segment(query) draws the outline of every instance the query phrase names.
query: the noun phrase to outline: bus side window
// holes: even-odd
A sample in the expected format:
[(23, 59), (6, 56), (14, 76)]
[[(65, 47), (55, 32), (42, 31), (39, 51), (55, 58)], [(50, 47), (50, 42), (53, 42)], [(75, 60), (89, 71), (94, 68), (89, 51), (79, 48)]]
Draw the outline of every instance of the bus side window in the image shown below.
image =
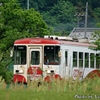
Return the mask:
[(94, 58), (95, 58), (93, 53), (91, 53), (90, 56), (90, 68), (94, 68)]
[(79, 52), (79, 67), (83, 67), (83, 52)]
[(100, 68), (100, 54), (96, 54), (96, 68)]
[(87, 67), (88, 69), (89, 65), (89, 53), (85, 53), (85, 67)]
[(65, 51), (65, 63), (66, 67), (68, 63), (67, 61), (68, 59), (68, 53), (69, 52)]
[(73, 52), (73, 67), (77, 67), (77, 52)]

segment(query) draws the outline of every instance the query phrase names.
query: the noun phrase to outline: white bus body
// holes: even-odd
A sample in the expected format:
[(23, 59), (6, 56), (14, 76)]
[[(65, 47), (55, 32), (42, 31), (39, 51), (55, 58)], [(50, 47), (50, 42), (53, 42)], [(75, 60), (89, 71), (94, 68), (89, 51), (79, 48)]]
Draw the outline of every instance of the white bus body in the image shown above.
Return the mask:
[[(56, 77), (62, 78), (66, 78), (73, 77), (73, 79), (76, 79), (78, 76), (81, 80), (83, 79), (91, 72), (99, 69), (99, 66), (97, 61), (96, 56), (99, 56), (100, 51), (96, 51), (88, 48), (91, 46), (95, 48), (95, 45), (89, 43), (73, 42), (69, 37), (67, 41), (66, 38), (62, 38), (64, 39), (62, 40), (56, 37), (53, 39), (55, 37), (49, 38), (45, 37), (48, 39), (42, 38), (28, 38), (17, 40), (15, 41), (14, 46), (14, 79), (13, 77), (14, 82), (18, 81), (19, 82), (23, 82), (27, 83), (29, 79), (30, 80), (36, 80), (41, 78), (46, 80), (48, 75), (53, 73)], [(46, 63), (45, 61), (46, 58)], [(58, 40), (55, 40), (56, 39)]]

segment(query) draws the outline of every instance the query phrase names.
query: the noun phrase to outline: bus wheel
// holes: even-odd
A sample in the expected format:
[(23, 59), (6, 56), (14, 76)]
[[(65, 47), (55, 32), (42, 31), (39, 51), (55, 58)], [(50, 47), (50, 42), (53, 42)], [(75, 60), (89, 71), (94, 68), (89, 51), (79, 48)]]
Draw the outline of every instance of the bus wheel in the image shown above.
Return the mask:
[(87, 75), (85, 79), (90, 79), (99, 78), (100, 76), (100, 70), (94, 70), (92, 71)]

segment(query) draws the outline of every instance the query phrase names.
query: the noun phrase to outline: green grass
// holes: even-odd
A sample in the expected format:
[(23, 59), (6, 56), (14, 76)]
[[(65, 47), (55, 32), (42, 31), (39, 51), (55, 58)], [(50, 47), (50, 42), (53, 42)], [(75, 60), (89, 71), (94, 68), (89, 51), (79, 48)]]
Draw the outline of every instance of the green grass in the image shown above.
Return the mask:
[(94, 78), (96, 79), (90, 79), (83, 81), (85, 82), (80, 82), (77, 80), (73, 82), (71, 79), (67, 80), (57, 81), (51, 82), (53, 83), (48, 83), (42, 82), (42, 84), (39, 88), (37, 85), (37, 81), (31, 82), (29, 83), (27, 87), (25, 87), (24, 85), (20, 85), (14, 84), (16, 85), (11, 84), (9, 88), (5, 88), (7, 87), (3, 79), (2, 81), (1, 79), (0, 84), (0, 100), (83, 100), (81, 99), (86, 100), (91, 100), (89, 99), (95, 100), (99, 100), (100, 98), (100, 79), (98, 78)]

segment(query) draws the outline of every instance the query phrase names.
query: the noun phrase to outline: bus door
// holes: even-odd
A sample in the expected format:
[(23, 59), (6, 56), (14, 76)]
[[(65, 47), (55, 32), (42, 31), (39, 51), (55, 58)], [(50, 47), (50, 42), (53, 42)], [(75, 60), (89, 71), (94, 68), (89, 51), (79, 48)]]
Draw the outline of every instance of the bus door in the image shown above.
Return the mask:
[(40, 48), (30, 48), (29, 51), (29, 64), (28, 73), (30, 77), (30, 80), (34, 80), (35, 79), (41, 78), (42, 74), (43, 63), (41, 62), (43, 62), (42, 59), (43, 61), (42, 57), (43, 59), (42, 54), (43, 54), (42, 51), (42, 47), (38, 47)]

